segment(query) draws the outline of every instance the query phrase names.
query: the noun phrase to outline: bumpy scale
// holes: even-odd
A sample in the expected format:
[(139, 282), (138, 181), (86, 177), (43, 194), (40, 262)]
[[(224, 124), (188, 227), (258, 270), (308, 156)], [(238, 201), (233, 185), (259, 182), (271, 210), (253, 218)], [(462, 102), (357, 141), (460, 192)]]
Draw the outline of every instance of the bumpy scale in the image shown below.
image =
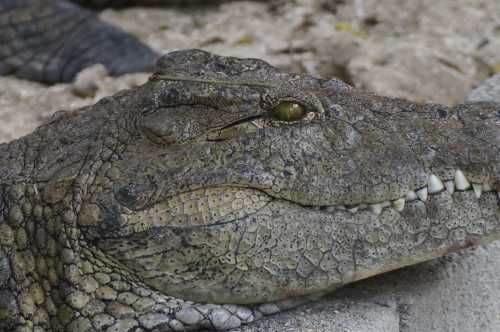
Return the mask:
[(59, 113), (28, 136), (0, 146), (0, 331), (176, 331), (233, 328), (317, 297), (340, 286), (373, 275), (437, 257), (454, 250), (500, 238), (500, 213), (498, 192), (500, 188), (500, 104), (479, 102), (449, 107), (382, 97), (352, 89), (338, 80), (323, 80), (304, 75), (282, 73), (261, 60), (220, 57), (196, 49), (169, 53), (159, 61), (157, 71), (146, 84), (101, 100), (95, 105), (72, 112)]

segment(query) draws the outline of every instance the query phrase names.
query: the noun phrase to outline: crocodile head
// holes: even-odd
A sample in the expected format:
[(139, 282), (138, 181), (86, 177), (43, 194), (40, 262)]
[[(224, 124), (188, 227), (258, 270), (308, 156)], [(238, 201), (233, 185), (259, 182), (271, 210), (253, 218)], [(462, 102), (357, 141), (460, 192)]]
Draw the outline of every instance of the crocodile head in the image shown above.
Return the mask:
[[(36, 201), (29, 217), (45, 227), (25, 227), (38, 255), (63, 256), (60, 269), (54, 269), (53, 286), (65, 284), (64, 296), (84, 291), (87, 300), (82, 308), (95, 298), (110, 302), (116, 301), (82, 282), (95, 274), (114, 275), (117, 280), (155, 294), (198, 303), (254, 305), (324, 292), (373, 275), (437, 257), (466, 246), (492, 241), (500, 237), (500, 213), (498, 192), (500, 188), (500, 104), (490, 103), (468, 103), (451, 108), (435, 104), (421, 104), (360, 92), (336, 80), (326, 80), (298, 74), (286, 74), (260, 60), (223, 57), (196, 50), (169, 53), (159, 61), (157, 72), (145, 85), (105, 99), (94, 106), (72, 113), (61, 113), (31, 135), (4, 148), (14, 170), (0, 169), (9, 180), (5, 202)], [(12, 208), (5, 207), (4, 218), (17, 222)], [(196, 326), (202, 321), (194, 319), (183, 326)], [(24, 151), (22, 158), (11, 153), (17, 149)]]

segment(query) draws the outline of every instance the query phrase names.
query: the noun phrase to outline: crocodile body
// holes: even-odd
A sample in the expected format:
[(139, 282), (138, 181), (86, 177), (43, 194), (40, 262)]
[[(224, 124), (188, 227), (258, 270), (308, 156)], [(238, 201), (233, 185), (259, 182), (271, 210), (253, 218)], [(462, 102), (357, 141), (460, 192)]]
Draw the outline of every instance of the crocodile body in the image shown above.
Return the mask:
[(1, 0), (0, 5), (0, 75), (15, 75), (22, 78), (48, 83), (71, 82), (81, 70), (99, 63), (103, 64), (112, 76), (131, 72), (152, 71), (159, 55), (136, 38), (111, 25), (101, 22), (93, 12), (80, 6), (99, 8), (109, 6), (120, 7), (130, 5), (171, 5), (214, 4), (222, 1), (178, 0), (81, 0), (72, 2), (63, 0)]
[(0, 146), (0, 331), (131, 331), (178, 331), (206, 329), (228, 330), (317, 297), (350, 282), (440, 256), (468, 246), (490, 242), (500, 238), (499, 190), (500, 186), (500, 104), (492, 102), (472, 102), (452, 107), (381, 97), (354, 89), (337, 80), (324, 80), (305, 75), (283, 73), (261, 60), (223, 57), (194, 49), (169, 53), (159, 60), (155, 74), (142, 86), (105, 98), (95, 105), (72, 112), (60, 112), (30, 135)]

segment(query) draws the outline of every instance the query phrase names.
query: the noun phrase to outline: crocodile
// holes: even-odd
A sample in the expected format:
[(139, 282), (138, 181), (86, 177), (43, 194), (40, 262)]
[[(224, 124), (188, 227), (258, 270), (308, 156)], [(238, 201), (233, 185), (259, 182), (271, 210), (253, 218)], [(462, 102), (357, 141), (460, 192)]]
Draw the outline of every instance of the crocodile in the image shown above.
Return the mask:
[(76, 111), (60, 111), (29, 135), (0, 146), (0, 331), (180, 331), (233, 329), (314, 299), (354, 281), (442, 256), (447, 253), (500, 238), (500, 103), (491, 102), (469, 102), (452, 107), (385, 97), (355, 89), (341, 81), (283, 72), (261, 60), (225, 57), (194, 49), (168, 53), (158, 60), (155, 72), (144, 85), (123, 91)]
[(100, 21), (94, 12), (84, 7), (95, 9), (106, 7), (120, 7), (132, 5), (150, 6), (155, 5), (183, 6), (198, 4), (217, 4), (224, 0), (76, 0), (72, 2), (63, 0), (1, 0), (0, 5), (0, 75), (14, 75), (18, 77), (50, 84), (72, 81), (81, 70), (96, 64), (103, 64), (111, 75), (118, 75), (134, 72), (148, 72), (153, 70), (155, 61), (159, 58), (159, 54), (133, 36), (116, 27)]

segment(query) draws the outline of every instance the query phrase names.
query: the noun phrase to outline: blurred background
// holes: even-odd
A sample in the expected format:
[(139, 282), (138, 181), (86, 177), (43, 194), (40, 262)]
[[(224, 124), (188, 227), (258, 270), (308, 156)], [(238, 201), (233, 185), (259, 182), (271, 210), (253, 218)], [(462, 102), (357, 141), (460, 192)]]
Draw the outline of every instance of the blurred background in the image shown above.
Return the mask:
[[(191, 6), (187, 8), (142, 8), (106, 9), (97, 13), (101, 19), (134, 35), (159, 53), (186, 48), (200, 48), (224, 55), (261, 58), (286, 71), (304, 72), (323, 77), (335, 76), (358, 88), (390, 96), (402, 97), (417, 101), (429, 101), (451, 105), (462, 101), (466, 94), (481, 81), (500, 72), (500, 1), (496, 0), (272, 0), (268, 1), (234, 1), (212, 6)], [(500, 331), (500, 245), (493, 244), (385, 275), (344, 289), (324, 301), (301, 308), (248, 328), (244, 331)], [(143, 73), (109, 77), (103, 67), (98, 65), (82, 72), (74, 83), (49, 86), (10, 77), (0, 77), (0, 143), (14, 139), (30, 132), (58, 109), (72, 109), (94, 103), (101, 98), (123, 89), (142, 84), (150, 74)]]
[[(357, 87), (385, 95), (403, 97), (418, 101), (430, 101), (448, 104), (457, 103), (480, 81), (500, 70), (500, 1), (496, 0), (303, 0), (272, 0), (268, 1), (244, 1), (224, 2), (220, 5), (179, 8), (143, 8), (105, 9), (98, 14), (102, 20), (119, 27), (140, 39), (159, 53), (186, 48), (200, 48), (224, 55), (261, 58), (287, 71), (304, 72), (323, 77), (335, 76)], [(29, 132), (45, 117), (55, 110), (72, 108), (91, 103), (115, 91), (144, 82), (148, 75), (136, 74), (110, 79), (102, 68), (95, 68), (80, 78), (79, 86), (72, 89), (66, 85), (46, 86), (7, 77), (0, 78), (0, 141), (9, 140)]]

